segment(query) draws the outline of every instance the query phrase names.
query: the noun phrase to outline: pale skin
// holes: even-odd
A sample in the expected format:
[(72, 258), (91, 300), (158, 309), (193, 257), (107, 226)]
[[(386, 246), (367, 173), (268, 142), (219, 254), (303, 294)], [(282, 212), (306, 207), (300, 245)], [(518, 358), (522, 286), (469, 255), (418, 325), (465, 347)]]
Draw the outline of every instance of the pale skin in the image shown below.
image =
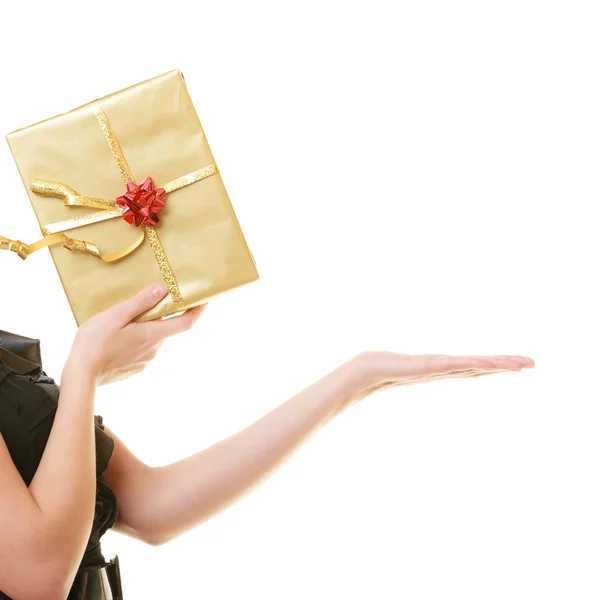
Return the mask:
[[(31, 485), (27, 489), (11, 460), (0, 434), (0, 590), (17, 600), (65, 600), (87, 544), (95, 507), (94, 396), (97, 386), (125, 379), (141, 371), (155, 356), (164, 339), (190, 329), (204, 311), (205, 304), (169, 320), (136, 323), (131, 320), (165, 296), (164, 286), (158, 286), (158, 295), (153, 295), (151, 285), (134, 297), (86, 321), (78, 331), (61, 378), (61, 399), (46, 449)], [(449, 378), (475, 377), (534, 367), (530, 357), (514, 355), (473, 356), (407, 355), (381, 351), (366, 351), (350, 359), (238, 433), (196, 453), (166, 466), (152, 467), (136, 457), (115, 432), (105, 425), (105, 431), (115, 439), (115, 449), (104, 478), (118, 497), (119, 517), (113, 529), (152, 545), (161, 545), (200, 525), (249, 493), (284, 464), (314, 433), (346, 409), (379, 390)], [(37, 565), (32, 577), (32, 563)]]

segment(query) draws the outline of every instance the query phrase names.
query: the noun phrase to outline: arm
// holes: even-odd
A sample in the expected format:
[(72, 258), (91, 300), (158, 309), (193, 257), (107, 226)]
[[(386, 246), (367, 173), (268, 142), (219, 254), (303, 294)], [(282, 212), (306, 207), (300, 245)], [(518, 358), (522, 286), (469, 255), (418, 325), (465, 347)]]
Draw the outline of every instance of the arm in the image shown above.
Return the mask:
[(115, 492), (120, 516), (114, 529), (155, 545), (162, 544), (207, 520), (247, 494), (273, 473), (302, 445), (317, 431), (347, 407), (370, 393), (388, 387), (452, 377), (473, 376), (508, 370), (519, 370), (524, 366), (533, 366), (533, 361), (520, 357), (447, 357), (435, 355), (412, 357), (390, 353), (368, 352), (356, 357), (334, 370), (243, 430), (198, 453), (166, 466), (150, 467), (135, 457), (117, 436), (106, 428), (115, 439), (116, 448), (104, 478)]
[(160, 467), (150, 467), (135, 457), (117, 436), (106, 426), (105, 430), (115, 439), (115, 451), (103, 478), (115, 491), (119, 510), (119, 517), (113, 529), (154, 545), (162, 544), (217, 514), (248, 493), (268, 477), (310, 437), (349, 403), (358, 388), (358, 372), (351, 363), (335, 370), (240, 432), (194, 455), (169, 465)]
[(182, 315), (164, 321), (137, 323), (131, 320), (154, 305), (167, 293), (166, 286), (158, 286), (156, 294), (150, 285), (131, 298), (89, 319), (79, 328), (62, 374), (59, 400), (51, 430), (34, 477), (28, 488), (11, 458), (6, 442), (0, 434), (0, 591), (18, 600), (66, 600), (88, 542), (93, 522), (96, 494), (94, 404), (95, 390), (98, 385), (125, 378), (144, 369), (147, 362), (153, 358), (164, 338), (189, 329), (202, 312), (204, 305), (189, 310)]
[(0, 589), (12, 597), (27, 599), (64, 599), (68, 592), (68, 582), (72, 581), (89, 537), (94, 514), (95, 480), (95, 456), (93, 416), (95, 387), (90, 377), (67, 368), (64, 373), (60, 401), (44, 453), (28, 489), (12, 461), (4, 440), (0, 435), (0, 480), (2, 484), (0, 500)]

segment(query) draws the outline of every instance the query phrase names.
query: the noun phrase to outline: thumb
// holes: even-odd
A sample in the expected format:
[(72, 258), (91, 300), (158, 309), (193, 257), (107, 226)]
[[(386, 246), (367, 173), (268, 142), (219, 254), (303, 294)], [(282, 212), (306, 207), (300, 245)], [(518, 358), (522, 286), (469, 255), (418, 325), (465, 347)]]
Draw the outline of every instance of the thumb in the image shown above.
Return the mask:
[(140, 314), (153, 307), (161, 299), (165, 296), (167, 289), (164, 284), (153, 284), (142, 289), (128, 299), (118, 304), (114, 307), (119, 319), (123, 324), (127, 324)]

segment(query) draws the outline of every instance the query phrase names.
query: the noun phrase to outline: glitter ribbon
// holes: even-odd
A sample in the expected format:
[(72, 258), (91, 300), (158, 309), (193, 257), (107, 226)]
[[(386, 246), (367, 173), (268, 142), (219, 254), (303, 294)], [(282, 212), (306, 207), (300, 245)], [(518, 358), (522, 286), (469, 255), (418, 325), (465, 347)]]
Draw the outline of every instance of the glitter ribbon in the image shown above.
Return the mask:
[[(184, 302), (177, 283), (155, 228), (147, 224), (143, 224), (138, 238), (130, 245), (116, 252), (105, 254), (101, 254), (96, 244), (67, 236), (64, 232), (87, 225), (123, 216), (123, 210), (116, 201), (83, 196), (65, 184), (35, 178), (30, 187), (31, 191), (39, 195), (62, 199), (66, 207), (74, 207), (78, 206), (101, 209), (96, 212), (45, 225), (41, 227), (44, 238), (32, 244), (28, 244), (0, 236), (0, 248), (15, 252), (23, 259), (41, 248), (62, 243), (66, 249), (85, 252), (106, 262), (111, 262), (121, 259), (135, 250), (147, 237), (164, 280), (177, 310), (184, 308)], [(95, 114), (120, 173), (125, 183), (136, 183), (114, 132), (103, 109), (97, 108)], [(202, 180), (219, 172), (215, 164), (211, 164), (205, 167), (169, 182), (162, 186), (167, 194)]]

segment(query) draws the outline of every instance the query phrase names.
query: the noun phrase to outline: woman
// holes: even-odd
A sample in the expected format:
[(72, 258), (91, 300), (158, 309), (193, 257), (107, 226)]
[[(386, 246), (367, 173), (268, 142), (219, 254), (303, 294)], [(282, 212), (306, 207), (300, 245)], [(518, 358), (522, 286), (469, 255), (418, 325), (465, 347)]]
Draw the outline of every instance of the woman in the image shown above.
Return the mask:
[(170, 319), (138, 323), (132, 320), (166, 295), (163, 284), (142, 289), (137, 295), (89, 319), (79, 328), (62, 373), (58, 403), (58, 386), (41, 368), (38, 342), (0, 331), (0, 591), (0, 597), (18, 600), (121, 599), (117, 556), (107, 563), (100, 549), (100, 537), (109, 527), (152, 545), (164, 544), (220, 512), (264, 480), (316, 431), (353, 403), (380, 389), (453, 377), (470, 377), (535, 366), (530, 358), (518, 356), (460, 356), (432, 355), (410, 356), (388, 352), (366, 352), (352, 358), (247, 428), (207, 449), (169, 465), (153, 468), (140, 461), (94, 412), (95, 387), (126, 378), (143, 370), (166, 338), (191, 328), (204, 310), (205, 304)]

